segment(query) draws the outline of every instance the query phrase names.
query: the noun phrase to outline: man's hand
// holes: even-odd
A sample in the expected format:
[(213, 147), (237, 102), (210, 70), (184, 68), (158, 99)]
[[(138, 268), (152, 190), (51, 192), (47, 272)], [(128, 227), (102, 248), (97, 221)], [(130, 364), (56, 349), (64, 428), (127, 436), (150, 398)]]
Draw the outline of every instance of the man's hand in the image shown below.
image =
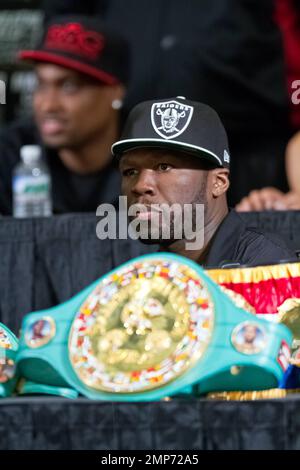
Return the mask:
[(275, 201), (273, 209), (276, 210), (300, 210), (300, 195), (297, 193), (291, 191), (291, 192), (288, 193), (284, 195), (284, 197), (276, 201)]
[[(268, 187), (263, 189), (251, 191), (248, 196), (242, 199), (235, 209), (240, 212), (260, 211), (271, 210), (276, 210), (276, 205), (283, 200), (286, 195), (282, 192), (272, 187)], [(277, 209), (278, 210), (286, 210), (284, 209)]]

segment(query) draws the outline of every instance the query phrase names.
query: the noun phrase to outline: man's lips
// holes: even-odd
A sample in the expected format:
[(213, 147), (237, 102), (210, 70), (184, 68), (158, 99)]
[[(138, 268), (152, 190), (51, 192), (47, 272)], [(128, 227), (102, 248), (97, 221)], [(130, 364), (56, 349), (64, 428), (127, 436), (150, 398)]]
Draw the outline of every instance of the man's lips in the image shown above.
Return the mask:
[(142, 221), (147, 220), (149, 220), (155, 217), (156, 218), (161, 218), (162, 212), (162, 211), (159, 207), (153, 206), (142, 206), (140, 209), (137, 204), (135, 207), (136, 209), (136, 213), (135, 218)]
[(153, 216), (153, 212), (149, 211), (150, 212), (138, 212), (136, 216), (136, 219), (141, 220), (150, 220)]
[(40, 127), (43, 134), (52, 135), (57, 134), (65, 130), (65, 123), (61, 120), (60, 120), (53, 118), (46, 118), (48, 119), (43, 119), (40, 123)]

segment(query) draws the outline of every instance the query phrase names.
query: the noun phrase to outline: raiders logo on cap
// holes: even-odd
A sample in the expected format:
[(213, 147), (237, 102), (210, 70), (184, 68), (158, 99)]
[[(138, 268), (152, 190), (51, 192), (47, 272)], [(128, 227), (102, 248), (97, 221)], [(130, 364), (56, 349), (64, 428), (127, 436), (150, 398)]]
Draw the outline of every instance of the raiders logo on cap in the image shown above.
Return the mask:
[(167, 102), (153, 103), (151, 111), (151, 119), (153, 127), (156, 133), (165, 139), (170, 139), (175, 138), (182, 134), (186, 130), (190, 123), (193, 114), (194, 108), (191, 106), (180, 103), (172, 100)]
[(210, 107), (205, 104), (189, 100), (178, 96), (173, 98), (146, 101), (137, 105), (131, 112), (124, 127), (121, 139), (112, 145), (112, 154), (120, 159), (123, 153), (140, 148), (148, 148), (165, 149), (182, 152), (183, 158), (185, 153), (209, 161), (215, 166), (229, 168), (230, 162), (230, 155), (227, 136), (225, 129), (218, 114)]

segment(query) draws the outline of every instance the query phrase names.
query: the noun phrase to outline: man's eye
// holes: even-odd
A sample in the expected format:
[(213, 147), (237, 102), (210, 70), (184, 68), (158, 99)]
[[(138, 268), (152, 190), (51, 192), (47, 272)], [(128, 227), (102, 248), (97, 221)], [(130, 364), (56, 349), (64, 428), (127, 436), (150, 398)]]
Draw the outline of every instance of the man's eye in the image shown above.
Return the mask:
[(78, 86), (77, 84), (71, 81), (65, 81), (62, 86), (63, 92), (68, 93), (73, 93), (77, 91), (79, 87)]
[(173, 168), (172, 167), (170, 164), (164, 163), (160, 163), (162, 164), (159, 164), (157, 168), (159, 170), (157, 171), (161, 171), (164, 172), (169, 170)]
[(133, 169), (134, 168), (131, 168), (123, 170), (122, 174), (124, 175), (122, 176), (128, 177), (135, 176), (137, 174), (137, 170)]
[(37, 80), (35, 83), (34, 90), (36, 93), (39, 92), (43, 91), (47, 88), (46, 87), (45, 83), (42, 82)]

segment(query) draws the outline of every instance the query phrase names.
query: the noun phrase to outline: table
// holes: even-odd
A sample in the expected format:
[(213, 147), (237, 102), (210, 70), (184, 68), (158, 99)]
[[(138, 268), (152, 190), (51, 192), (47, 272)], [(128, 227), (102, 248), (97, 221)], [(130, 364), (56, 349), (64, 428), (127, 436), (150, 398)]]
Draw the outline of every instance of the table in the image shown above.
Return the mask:
[(232, 450), (240, 449), (245, 450), (262, 449), (275, 450), (293, 450), (300, 449), (300, 395), (292, 395), (284, 399), (243, 402), (212, 401), (205, 399), (173, 400), (166, 402), (130, 404), (91, 401), (84, 399), (69, 400), (51, 397), (27, 397), (0, 400), (0, 450), (34, 450), (38, 449), (55, 450)]

